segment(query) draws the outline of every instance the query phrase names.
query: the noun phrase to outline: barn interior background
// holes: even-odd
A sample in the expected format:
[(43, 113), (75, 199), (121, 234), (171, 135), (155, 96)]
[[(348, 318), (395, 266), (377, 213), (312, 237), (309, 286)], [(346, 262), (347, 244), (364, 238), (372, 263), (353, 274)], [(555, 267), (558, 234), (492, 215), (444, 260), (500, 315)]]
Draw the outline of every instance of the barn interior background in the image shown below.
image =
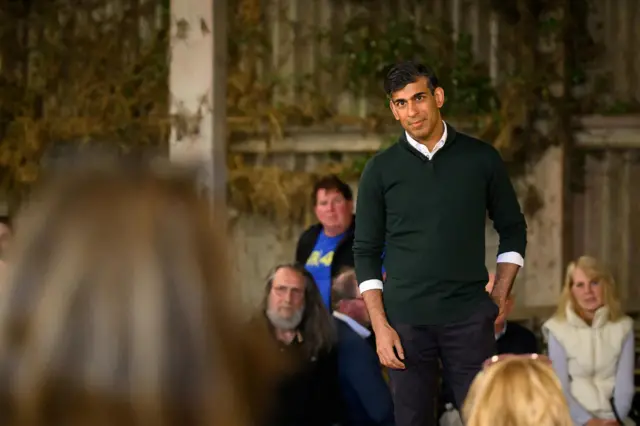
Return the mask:
[[(212, 175), (225, 177), (237, 279), (248, 307), (258, 299), (265, 274), (272, 265), (292, 258), (298, 232), (313, 219), (309, 190), (318, 174), (336, 172), (355, 185), (366, 158), (393, 141), (399, 130), (390, 118), (380, 84), (384, 66), (398, 59), (417, 58), (436, 67), (447, 95), (444, 115), (455, 125), (494, 143), (508, 162), (529, 221), (529, 252), (517, 286), (518, 316), (544, 315), (556, 302), (566, 261), (585, 252), (604, 258), (614, 272), (629, 311), (640, 307), (640, 186), (632, 184), (640, 179), (640, 56), (635, 48), (640, 42), (640, 4), (634, 0), (495, 0), (114, 0), (0, 0), (0, 181), (7, 210), (13, 211), (48, 166), (90, 145), (129, 155), (148, 153), (173, 156), (185, 151), (179, 141), (210, 138), (206, 147)], [(487, 229), (487, 265), (492, 268), (497, 241), (489, 223)], [(224, 124), (217, 120), (211, 110), (226, 109)], [(180, 94), (190, 98), (192, 102), (179, 102)]]

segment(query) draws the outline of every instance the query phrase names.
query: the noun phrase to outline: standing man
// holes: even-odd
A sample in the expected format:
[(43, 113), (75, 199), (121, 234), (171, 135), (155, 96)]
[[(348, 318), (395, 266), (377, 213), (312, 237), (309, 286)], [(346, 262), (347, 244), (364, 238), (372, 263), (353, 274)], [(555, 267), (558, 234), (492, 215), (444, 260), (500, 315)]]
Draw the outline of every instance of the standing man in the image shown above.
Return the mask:
[(353, 268), (354, 262), (352, 247), (354, 235), (353, 194), (350, 186), (334, 175), (329, 175), (320, 179), (313, 188), (314, 211), (319, 222), (303, 232), (298, 241), (295, 258), (296, 262), (304, 265), (314, 278), (326, 307), (331, 308), (331, 282), (339, 273), (348, 268)]
[[(393, 67), (387, 75), (384, 84), (392, 113), (405, 130), (396, 144), (375, 156), (368, 162), (361, 178), (358, 195), (354, 252), (357, 277), (373, 325), (380, 362), (389, 367), (397, 426), (435, 426), (439, 360), (442, 364), (444, 378), (451, 386), (457, 407), (462, 405), (472, 381), (486, 359), (495, 353), (494, 321), (504, 305), (518, 271), (523, 264), (526, 244), (526, 224), (504, 164), (497, 150), (490, 145), (457, 131), (442, 120), (440, 110), (445, 100), (445, 93), (433, 71), (425, 65), (405, 61)], [(488, 275), (485, 265), (485, 226), (487, 213), (500, 237), (495, 283), (491, 296), (485, 291)], [(384, 262), (387, 274), (383, 292), (380, 256), (385, 249)]]

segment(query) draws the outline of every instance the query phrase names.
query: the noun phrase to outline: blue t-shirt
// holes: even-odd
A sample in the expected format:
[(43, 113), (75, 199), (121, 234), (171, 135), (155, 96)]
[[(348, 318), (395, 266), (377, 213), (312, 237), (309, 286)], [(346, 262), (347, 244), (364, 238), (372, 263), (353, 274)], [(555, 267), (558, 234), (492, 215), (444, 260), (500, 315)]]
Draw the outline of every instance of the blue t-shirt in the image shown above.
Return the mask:
[(335, 250), (345, 234), (342, 234), (332, 237), (327, 236), (323, 231), (319, 235), (313, 250), (307, 260), (305, 266), (307, 270), (311, 273), (315, 280), (325, 305), (330, 309), (331, 289), (332, 280), (331, 273), (331, 266)]

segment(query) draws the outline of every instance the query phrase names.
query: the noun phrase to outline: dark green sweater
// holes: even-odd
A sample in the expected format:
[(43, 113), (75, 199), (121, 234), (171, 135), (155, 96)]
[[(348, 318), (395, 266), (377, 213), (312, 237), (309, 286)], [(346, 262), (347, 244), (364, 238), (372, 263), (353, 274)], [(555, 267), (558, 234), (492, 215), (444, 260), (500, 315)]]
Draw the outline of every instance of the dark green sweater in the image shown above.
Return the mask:
[(488, 144), (459, 132), (447, 124), (448, 133), (446, 143), (430, 160), (410, 145), (403, 134), (397, 143), (372, 158), (367, 164), (360, 181), (357, 199), (354, 251), (356, 274), (360, 283), (372, 279), (381, 279), (382, 253), (387, 276), (383, 292), (385, 309), (390, 322), (418, 325), (429, 325), (464, 320), (481, 304), (491, 301), (484, 289), (488, 276), (485, 264), (485, 227), (487, 212), (500, 238), (498, 254), (515, 251), (524, 257), (526, 244), (526, 223), (504, 164), (497, 150)]

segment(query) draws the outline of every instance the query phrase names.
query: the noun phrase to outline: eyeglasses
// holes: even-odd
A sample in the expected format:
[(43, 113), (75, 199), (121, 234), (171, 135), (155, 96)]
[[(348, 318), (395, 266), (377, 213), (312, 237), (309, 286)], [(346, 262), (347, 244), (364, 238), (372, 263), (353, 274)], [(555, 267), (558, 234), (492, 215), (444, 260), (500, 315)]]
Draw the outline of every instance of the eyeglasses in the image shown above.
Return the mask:
[(304, 294), (304, 290), (295, 287), (283, 285), (279, 285), (277, 286), (273, 286), (272, 289), (276, 295), (280, 297), (284, 297), (290, 292), (293, 299), (299, 300), (303, 298)]
[(552, 364), (550, 359), (545, 355), (533, 353), (534, 354), (508, 354), (496, 355), (486, 360), (483, 364), (483, 368), (486, 368), (498, 362), (509, 359), (530, 359), (540, 361), (549, 365)]

